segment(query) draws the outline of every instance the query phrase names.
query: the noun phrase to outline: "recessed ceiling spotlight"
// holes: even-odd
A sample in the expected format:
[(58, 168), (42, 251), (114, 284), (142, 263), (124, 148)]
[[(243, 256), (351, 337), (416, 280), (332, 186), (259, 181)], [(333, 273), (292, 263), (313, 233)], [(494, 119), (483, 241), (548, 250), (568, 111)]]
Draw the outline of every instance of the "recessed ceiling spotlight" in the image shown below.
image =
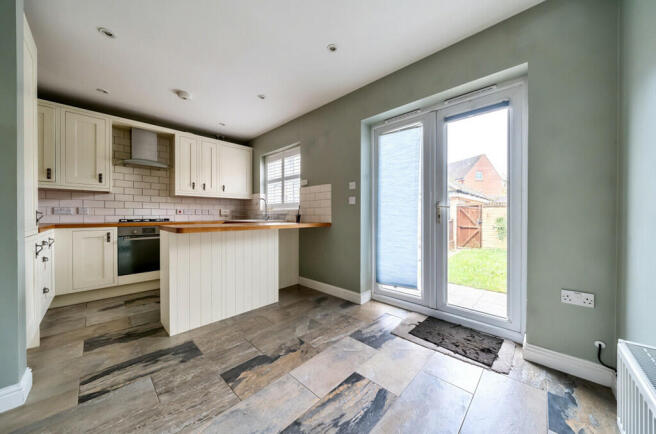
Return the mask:
[(107, 89), (101, 88), (96, 88), (96, 91), (101, 93), (104, 94), (110, 94), (110, 93)]
[(179, 90), (174, 90), (174, 92), (180, 99), (185, 100), (190, 100), (192, 99), (192, 95), (188, 91), (177, 89)]
[(332, 53), (336, 52), (338, 48), (336, 44), (332, 43), (327, 45), (327, 50)]
[(97, 28), (97, 31), (107, 37), (112, 39), (116, 38), (116, 36), (114, 32), (107, 28), (102, 26)]
[(266, 97), (266, 95), (262, 94), (258, 94), (257, 97), (262, 100), (264, 100)]

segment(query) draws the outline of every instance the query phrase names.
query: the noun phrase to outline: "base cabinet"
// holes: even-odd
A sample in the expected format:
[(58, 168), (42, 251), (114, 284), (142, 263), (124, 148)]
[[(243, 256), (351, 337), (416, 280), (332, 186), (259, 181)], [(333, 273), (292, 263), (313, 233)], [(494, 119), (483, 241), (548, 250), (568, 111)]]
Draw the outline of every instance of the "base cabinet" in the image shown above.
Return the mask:
[(29, 348), (38, 346), (39, 338), (39, 326), (55, 295), (55, 264), (55, 235), (53, 229), (25, 239), (25, 285), (26, 307), (26, 341)]
[(55, 278), (59, 294), (64, 294), (118, 285), (117, 242), (117, 227), (107, 228), (58, 229), (57, 239), (58, 243)]

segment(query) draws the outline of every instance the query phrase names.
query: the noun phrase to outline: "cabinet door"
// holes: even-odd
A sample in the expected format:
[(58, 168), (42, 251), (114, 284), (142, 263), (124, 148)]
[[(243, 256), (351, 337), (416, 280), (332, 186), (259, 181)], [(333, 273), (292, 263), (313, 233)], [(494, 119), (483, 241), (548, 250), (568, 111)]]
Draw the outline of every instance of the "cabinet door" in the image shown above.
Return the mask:
[(220, 150), (220, 161), (219, 170), (221, 182), (221, 194), (227, 197), (242, 197), (246, 198), (250, 197), (252, 190), (251, 185), (252, 181), (251, 177), (252, 163), (252, 149), (244, 147), (222, 144)]
[(98, 229), (88, 230), (73, 230), (72, 235), (72, 290), (92, 289), (115, 284), (117, 279), (117, 271), (116, 228), (109, 228), (102, 230)]
[(57, 174), (55, 173), (56, 167), (56, 157), (57, 153), (56, 144), (56, 138), (57, 134), (56, 129), (56, 115), (57, 111), (54, 107), (38, 104), (38, 145), (37, 149), (38, 157), (38, 181), (41, 183), (55, 183)]
[(25, 238), (24, 250), (25, 292), (26, 322), (26, 341), (29, 346), (39, 327), (39, 307), (40, 300), (37, 295), (35, 281), (35, 265), (37, 260), (35, 256), (35, 246), (37, 242), (37, 236), (36, 235)]
[(205, 194), (216, 195), (220, 193), (219, 182), (219, 147), (218, 143), (204, 140), (201, 142), (200, 163), (200, 191)]
[(39, 321), (42, 319), (46, 312), (55, 295), (54, 264), (54, 232), (50, 231), (39, 235), (39, 243), (43, 248), (37, 258), (36, 265), (37, 282), (36, 295), (40, 300), (40, 314)]
[(23, 122), (24, 189), (24, 208), (25, 236), (37, 234), (36, 214), (38, 203), (37, 162), (37, 133), (38, 129), (37, 112), (37, 50), (27, 22), (24, 18), (23, 70)]
[(198, 178), (198, 170), (199, 148), (197, 139), (193, 137), (183, 136), (178, 136), (175, 151), (175, 174), (176, 192), (185, 193), (193, 193), (199, 191)]
[(70, 185), (100, 187), (109, 187), (109, 173), (111, 164), (110, 157), (110, 149), (107, 136), (108, 128), (108, 123), (107, 119), (87, 115), (70, 111), (66, 111), (64, 115), (64, 127), (65, 131), (64, 140), (65, 183)]

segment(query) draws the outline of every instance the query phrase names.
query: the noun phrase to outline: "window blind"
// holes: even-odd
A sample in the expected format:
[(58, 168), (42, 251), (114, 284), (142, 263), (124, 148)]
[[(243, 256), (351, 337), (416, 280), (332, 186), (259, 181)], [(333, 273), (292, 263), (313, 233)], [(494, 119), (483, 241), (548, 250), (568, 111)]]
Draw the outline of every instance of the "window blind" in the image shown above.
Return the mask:
[(421, 198), (422, 191), (421, 180), (423, 129), (422, 125), (414, 125), (403, 129), (394, 131), (380, 136), (377, 144), (376, 227), (376, 281), (381, 284), (414, 289), (418, 289), (418, 277), (420, 270)]
[(296, 147), (272, 154), (265, 157), (265, 184), (267, 201), (269, 206), (274, 207), (286, 207), (297, 206), (300, 201), (300, 186), (301, 160), (300, 147)]

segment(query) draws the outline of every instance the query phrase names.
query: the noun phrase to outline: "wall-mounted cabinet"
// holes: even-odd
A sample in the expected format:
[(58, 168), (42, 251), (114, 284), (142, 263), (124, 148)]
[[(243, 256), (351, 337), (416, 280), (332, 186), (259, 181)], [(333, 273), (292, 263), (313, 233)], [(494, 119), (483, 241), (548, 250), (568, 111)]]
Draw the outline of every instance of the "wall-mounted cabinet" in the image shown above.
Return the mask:
[(174, 169), (172, 173), (174, 190), (172, 195), (179, 196), (188, 196), (247, 199), (251, 197), (252, 189), (252, 149), (248, 147), (217, 140), (186, 134), (177, 134), (175, 142), (175, 152)]
[(56, 171), (57, 161), (59, 154), (59, 141), (57, 138), (59, 133), (58, 128), (59, 122), (57, 122), (57, 111), (56, 107), (42, 102), (38, 104), (38, 180), (39, 184), (55, 184), (57, 181), (58, 171)]
[(40, 188), (51, 188), (109, 192), (111, 187), (112, 162), (111, 123), (109, 117), (96, 113), (39, 100), (38, 109), (38, 176)]

